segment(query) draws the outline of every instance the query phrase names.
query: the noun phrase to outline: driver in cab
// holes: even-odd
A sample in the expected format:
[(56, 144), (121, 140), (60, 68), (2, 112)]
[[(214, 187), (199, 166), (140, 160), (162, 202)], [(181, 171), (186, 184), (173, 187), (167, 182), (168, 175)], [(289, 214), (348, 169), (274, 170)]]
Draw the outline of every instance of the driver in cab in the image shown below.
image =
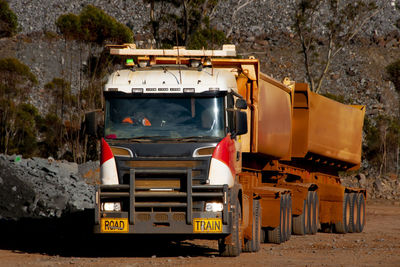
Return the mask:
[(151, 126), (151, 123), (148, 118), (146, 118), (143, 112), (135, 112), (133, 116), (128, 116), (124, 118), (123, 117), (122, 123), (125, 123), (130, 124), (134, 126), (142, 125), (143, 126)]

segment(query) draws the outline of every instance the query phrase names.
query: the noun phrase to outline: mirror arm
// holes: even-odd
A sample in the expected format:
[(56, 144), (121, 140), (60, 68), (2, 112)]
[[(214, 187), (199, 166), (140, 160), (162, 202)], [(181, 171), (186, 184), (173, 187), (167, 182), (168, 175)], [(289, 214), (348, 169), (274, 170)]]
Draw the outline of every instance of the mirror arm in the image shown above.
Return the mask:
[(244, 99), (241, 95), (234, 91), (231, 91), (232, 94), (237, 97), (244, 100)]

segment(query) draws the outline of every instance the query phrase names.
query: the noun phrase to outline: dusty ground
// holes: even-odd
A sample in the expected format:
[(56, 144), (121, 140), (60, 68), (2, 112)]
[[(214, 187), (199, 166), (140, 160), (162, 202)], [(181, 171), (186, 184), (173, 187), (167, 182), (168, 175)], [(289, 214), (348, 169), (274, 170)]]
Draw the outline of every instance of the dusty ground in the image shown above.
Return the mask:
[[(0, 224), (3, 229), (0, 233), (0, 266), (118, 266), (148, 266), (152, 265), (173, 266), (272, 266), (400, 266), (400, 202), (381, 202), (367, 203), (367, 223), (363, 233), (347, 235), (319, 233), (313, 236), (292, 236), (291, 240), (282, 245), (262, 244), (260, 253), (243, 253), (239, 258), (218, 258), (216, 242), (198, 240), (194, 241), (178, 243), (156, 242), (141, 240), (100, 240), (93, 241), (92, 238), (61, 236), (57, 237), (57, 227), (67, 227), (71, 221), (57, 222), (46, 221), (42, 222), (27, 221), (22, 224), (11, 225), (7, 224)], [(26, 232), (20, 236), (14, 233), (19, 229)], [(35, 234), (31, 234), (34, 229), (38, 229)], [(51, 228), (43, 232), (43, 228)]]

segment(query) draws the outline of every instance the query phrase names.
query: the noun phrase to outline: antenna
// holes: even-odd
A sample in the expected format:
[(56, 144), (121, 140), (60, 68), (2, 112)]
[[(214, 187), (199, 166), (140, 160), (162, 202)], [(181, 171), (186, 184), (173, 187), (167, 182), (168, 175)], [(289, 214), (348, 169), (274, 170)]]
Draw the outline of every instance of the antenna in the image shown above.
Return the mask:
[(176, 20), (175, 22), (176, 30), (176, 34), (177, 54), (178, 64), (178, 68), (180, 80), (180, 84), (182, 84), (181, 66), (180, 58), (179, 49), (178, 34), (178, 30)]

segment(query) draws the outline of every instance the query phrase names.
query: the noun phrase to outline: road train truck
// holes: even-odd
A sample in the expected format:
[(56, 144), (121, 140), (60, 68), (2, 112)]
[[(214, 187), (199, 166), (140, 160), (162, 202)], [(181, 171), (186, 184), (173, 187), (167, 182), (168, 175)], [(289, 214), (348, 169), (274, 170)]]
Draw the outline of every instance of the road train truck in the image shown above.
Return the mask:
[[(224, 45), (222, 50), (188, 50), (183, 47), (168, 49), (139, 49), (133, 44), (109, 45), (110, 54), (121, 56), (127, 67), (111, 74), (104, 88), (104, 136), (101, 141), (101, 159), (100, 184), (96, 187), (94, 233), (109, 235), (163, 235), (173, 239), (216, 239), (221, 256), (236, 256), (243, 252), (257, 252), (262, 242), (280, 243), (289, 240), (292, 234), (315, 234), (318, 230), (342, 233), (363, 231), (365, 223), (365, 210), (366, 190), (341, 186), (339, 172), (358, 169), (361, 161), (362, 131), (365, 107), (342, 104), (310, 91), (307, 84), (293, 82), (286, 78), (281, 82), (260, 72), (260, 61), (254, 58), (241, 59), (236, 56), (235, 45)], [(88, 118), (89, 128), (94, 129), (94, 124)]]

